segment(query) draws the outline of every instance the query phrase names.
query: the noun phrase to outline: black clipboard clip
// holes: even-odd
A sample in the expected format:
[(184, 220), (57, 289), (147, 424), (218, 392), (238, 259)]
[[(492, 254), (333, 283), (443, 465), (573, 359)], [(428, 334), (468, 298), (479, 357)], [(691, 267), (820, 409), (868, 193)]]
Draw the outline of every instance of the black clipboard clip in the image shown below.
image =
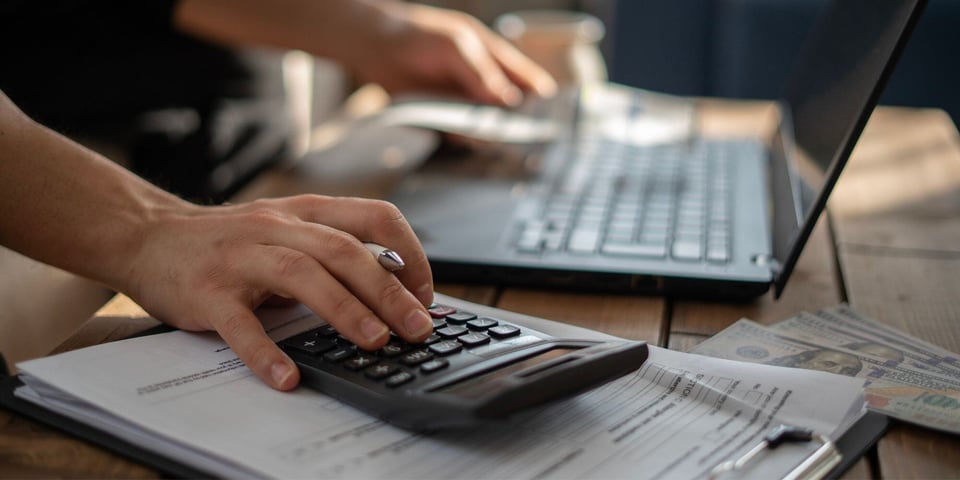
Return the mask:
[(771, 430), (759, 443), (737, 459), (725, 461), (715, 466), (709, 473), (709, 479), (713, 480), (745, 468), (749, 464), (765, 451), (774, 449), (785, 443), (791, 443), (816, 441), (821, 445), (808, 457), (782, 478), (792, 480), (822, 479), (837, 465), (841, 462), (842, 458), (834, 443), (830, 439), (807, 428), (785, 425), (781, 425)]

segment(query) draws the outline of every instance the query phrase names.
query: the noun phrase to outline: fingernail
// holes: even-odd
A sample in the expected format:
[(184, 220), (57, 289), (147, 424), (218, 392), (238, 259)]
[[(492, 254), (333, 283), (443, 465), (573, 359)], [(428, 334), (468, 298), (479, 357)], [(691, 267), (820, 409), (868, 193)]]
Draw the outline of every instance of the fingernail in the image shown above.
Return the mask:
[(376, 343), (383, 337), (388, 334), (387, 326), (378, 320), (372, 319), (365, 319), (361, 325), (361, 334), (371, 343)]
[(404, 322), (404, 326), (408, 334), (413, 337), (420, 337), (426, 335), (433, 327), (433, 323), (431, 318), (424, 310), (416, 309), (409, 313)]
[(294, 374), (293, 368), (284, 362), (278, 362), (271, 365), (270, 373), (275, 385), (279, 388), (284, 388), (288, 379)]

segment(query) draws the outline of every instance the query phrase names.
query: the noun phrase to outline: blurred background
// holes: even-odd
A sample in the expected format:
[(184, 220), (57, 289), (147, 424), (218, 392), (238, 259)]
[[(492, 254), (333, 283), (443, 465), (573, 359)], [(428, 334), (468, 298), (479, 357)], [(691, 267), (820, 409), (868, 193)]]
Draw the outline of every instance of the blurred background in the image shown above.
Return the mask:
[[(586, 11), (602, 19), (608, 31), (601, 46), (611, 81), (675, 94), (765, 99), (777, 97), (806, 33), (825, 0), (428, 0), (423, 3), (465, 10), (490, 23), (501, 13), (516, 10), (552, 8)], [(950, 113), (955, 123), (960, 119), (960, 64), (957, 59), (960, 39), (960, 0), (930, 0), (928, 7), (881, 100), (883, 104), (944, 108)]]

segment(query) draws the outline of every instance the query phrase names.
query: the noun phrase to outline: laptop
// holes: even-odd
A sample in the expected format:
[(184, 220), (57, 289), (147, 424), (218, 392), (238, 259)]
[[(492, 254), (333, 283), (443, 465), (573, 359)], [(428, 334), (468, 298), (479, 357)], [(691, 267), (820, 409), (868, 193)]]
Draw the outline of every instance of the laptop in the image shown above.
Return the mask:
[[(477, 158), (434, 159), (402, 181), (389, 199), (401, 209), (419, 236), (438, 281), (471, 282), (740, 300), (756, 297), (773, 288), (775, 298), (780, 296), (801, 252), (927, 1), (923, 0), (832, 0), (825, 4), (777, 104), (780, 125), (766, 138), (714, 139), (694, 135), (682, 141), (640, 142), (610, 134), (595, 121), (581, 121), (583, 107), (590, 99), (588, 86), (574, 92), (578, 107), (564, 131), (514, 168), (476, 168)], [(610, 109), (625, 114), (614, 121), (631, 132), (630, 121), (645, 121), (645, 94), (638, 89), (629, 108)]]

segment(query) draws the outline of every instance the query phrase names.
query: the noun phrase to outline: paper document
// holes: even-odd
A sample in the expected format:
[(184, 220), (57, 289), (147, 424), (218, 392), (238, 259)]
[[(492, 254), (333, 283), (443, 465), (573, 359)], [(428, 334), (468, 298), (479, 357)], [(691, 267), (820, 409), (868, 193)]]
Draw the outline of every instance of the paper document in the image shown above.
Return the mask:
[(694, 352), (719, 358), (821, 370), (862, 379), (870, 409), (901, 420), (952, 433), (960, 433), (960, 356), (869, 319), (844, 305), (814, 313), (804, 312), (770, 326), (763, 326), (749, 320), (743, 319), (694, 348)]
[[(727, 361), (655, 348), (641, 369), (598, 389), (506, 421), (479, 428), (421, 435), (401, 430), (304, 387), (284, 394), (263, 385), (216, 335), (178, 331), (105, 344), (19, 364), (25, 386), (16, 395), (92, 425), (215, 476), (301, 478), (703, 478), (718, 463), (734, 458), (756, 445), (765, 433), (779, 424), (800, 425), (835, 439), (864, 412), (861, 381), (836, 375)], [(739, 478), (781, 478), (818, 446), (802, 443), (780, 446), (735, 475)], [(475, 305), (438, 295), (437, 301), (533, 328), (557, 336), (604, 336), (588, 330)], [(284, 338), (323, 323), (303, 307), (261, 312), (265, 326), (274, 340)]]

